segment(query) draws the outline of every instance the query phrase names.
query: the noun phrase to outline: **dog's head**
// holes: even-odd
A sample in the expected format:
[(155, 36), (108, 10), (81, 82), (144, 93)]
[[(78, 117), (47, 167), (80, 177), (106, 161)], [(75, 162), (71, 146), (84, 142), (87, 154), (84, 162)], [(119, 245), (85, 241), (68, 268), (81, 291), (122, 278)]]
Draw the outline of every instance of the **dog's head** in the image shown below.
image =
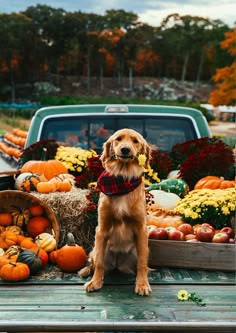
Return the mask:
[(127, 166), (134, 165), (138, 165), (138, 156), (143, 153), (146, 157), (146, 162), (144, 167), (147, 168), (151, 157), (151, 149), (144, 138), (137, 132), (133, 130), (129, 129), (121, 129), (116, 132), (104, 143), (103, 148), (103, 152), (101, 156), (101, 160), (105, 168), (109, 170), (109, 164), (116, 161), (121, 165), (127, 164)]

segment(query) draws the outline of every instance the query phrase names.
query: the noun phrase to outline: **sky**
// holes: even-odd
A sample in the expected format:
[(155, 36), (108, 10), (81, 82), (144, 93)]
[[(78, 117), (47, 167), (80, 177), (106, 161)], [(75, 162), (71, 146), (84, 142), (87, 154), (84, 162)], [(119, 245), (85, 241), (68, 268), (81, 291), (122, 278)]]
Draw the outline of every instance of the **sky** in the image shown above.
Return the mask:
[(84, 13), (93, 13), (101, 15), (105, 14), (106, 10), (115, 9), (117, 10), (122, 9), (128, 12), (132, 12), (138, 15), (139, 21), (146, 23), (154, 27), (159, 26), (164, 18), (171, 14), (176, 13), (180, 15), (185, 15), (198, 16), (211, 19), (219, 19), (229, 26), (231, 28), (235, 26), (236, 20), (236, 0), (230, 0), (161, 0), (98, 0), (47, 0), (0, 0), (0, 13), (9, 13), (23, 11), (30, 6), (34, 6), (38, 4), (45, 4), (54, 8), (61, 8), (69, 12), (80, 11)]

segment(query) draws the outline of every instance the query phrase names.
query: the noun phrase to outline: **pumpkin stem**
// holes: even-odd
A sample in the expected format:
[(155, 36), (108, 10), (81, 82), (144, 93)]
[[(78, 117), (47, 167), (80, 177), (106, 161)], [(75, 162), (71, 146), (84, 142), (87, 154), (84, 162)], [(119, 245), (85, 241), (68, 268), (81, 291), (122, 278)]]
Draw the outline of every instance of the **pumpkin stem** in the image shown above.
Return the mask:
[(71, 246), (75, 246), (76, 244), (75, 245), (75, 240), (73, 234), (69, 232), (67, 235), (67, 245)]

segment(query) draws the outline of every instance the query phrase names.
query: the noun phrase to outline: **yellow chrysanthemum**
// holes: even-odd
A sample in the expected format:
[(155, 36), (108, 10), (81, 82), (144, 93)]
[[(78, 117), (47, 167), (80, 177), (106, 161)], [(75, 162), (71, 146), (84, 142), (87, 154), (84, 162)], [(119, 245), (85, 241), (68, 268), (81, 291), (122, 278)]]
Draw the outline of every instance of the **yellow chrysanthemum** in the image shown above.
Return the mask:
[(189, 298), (189, 294), (187, 290), (179, 290), (177, 296), (178, 300), (181, 301), (187, 301)]
[(143, 154), (139, 154), (138, 159), (139, 165), (143, 167), (145, 166), (146, 160), (146, 156)]

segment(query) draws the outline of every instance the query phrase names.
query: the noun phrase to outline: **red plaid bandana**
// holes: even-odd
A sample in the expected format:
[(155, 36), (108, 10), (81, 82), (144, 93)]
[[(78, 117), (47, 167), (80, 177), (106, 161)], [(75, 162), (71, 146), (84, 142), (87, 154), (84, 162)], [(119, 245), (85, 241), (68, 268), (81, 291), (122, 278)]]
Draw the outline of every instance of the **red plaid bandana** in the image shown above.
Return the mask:
[(104, 171), (100, 176), (98, 179), (97, 184), (98, 188), (105, 194), (109, 196), (126, 194), (132, 191), (140, 185), (142, 181), (142, 177), (134, 178), (133, 177), (130, 181), (126, 180), (121, 176), (114, 176), (109, 173), (110, 172)]

